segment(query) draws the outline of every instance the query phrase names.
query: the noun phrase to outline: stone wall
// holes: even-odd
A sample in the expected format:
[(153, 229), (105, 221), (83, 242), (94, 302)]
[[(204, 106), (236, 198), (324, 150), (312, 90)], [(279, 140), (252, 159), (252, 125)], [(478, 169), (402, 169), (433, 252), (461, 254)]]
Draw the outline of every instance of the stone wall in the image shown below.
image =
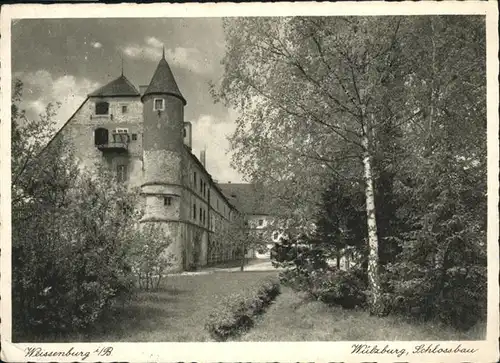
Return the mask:
[[(70, 143), (76, 156), (84, 167), (93, 170), (96, 163), (108, 166), (114, 174), (118, 164), (127, 164), (129, 187), (138, 187), (142, 184), (143, 176), (142, 149), (142, 137), (143, 133), (142, 122), (142, 104), (139, 97), (123, 97), (121, 98), (88, 98), (76, 112), (67, 124), (61, 131), (61, 135)], [(94, 143), (94, 130), (100, 127), (108, 129), (110, 133), (117, 128), (128, 128), (130, 135), (136, 134), (136, 140), (129, 140), (128, 153), (104, 152), (97, 149)], [(105, 101), (109, 103), (109, 115), (95, 115), (95, 102)], [(127, 112), (123, 115), (122, 110), (123, 105), (127, 105)]]

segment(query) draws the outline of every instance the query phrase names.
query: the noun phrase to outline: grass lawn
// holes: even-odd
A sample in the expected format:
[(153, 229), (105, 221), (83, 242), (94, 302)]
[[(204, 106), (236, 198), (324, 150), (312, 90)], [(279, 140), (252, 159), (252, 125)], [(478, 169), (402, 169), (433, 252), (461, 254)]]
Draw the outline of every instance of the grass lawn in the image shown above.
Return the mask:
[(320, 302), (314, 301), (306, 301), (298, 294), (287, 288), (282, 288), (282, 294), (278, 296), (275, 302), (248, 333), (238, 339), (244, 341), (324, 341), (389, 340), (480, 340), (485, 339), (486, 329), (486, 323), (477, 325), (467, 332), (459, 332), (451, 328), (428, 322), (424, 323), (406, 322), (403, 318), (391, 316), (379, 318), (370, 315), (365, 311), (346, 310), (339, 307), (330, 307)]
[(132, 342), (207, 341), (211, 339), (204, 327), (207, 316), (218, 302), (217, 296), (226, 295), (239, 291), (244, 286), (257, 282), (266, 276), (276, 276), (278, 272), (271, 271), (267, 272), (218, 272), (206, 275), (172, 276), (166, 277), (160, 290), (155, 292), (140, 292), (130, 304), (117, 308), (114, 314), (102, 324), (94, 328), (90, 334), (59, 337), (43, 337), (43, 341), (80, 341), (85, 342), (108, 341), (117, 342), (121, 341)]
[[(218, 297), (240, 291), (242, 287), (256, 283), (264, 277), (278, 275), (274, 270), (266, 272), (217, 272), (205, 275), (170, 276), (165, 279), (160, 290), (155, 292), (140, 292), (128, 305), (117, 307), (113, 314), (87, 334), (52, 336), (46, 335), (29, 341), (46, 342), (101, 342), (105, 341), (124, 342), (212, 341), (204, 327), (208, 315), (218, 303)], [(302, 295), (282, 286), (282, 292), (263, 315), (259, 316), (255, 325), (248, 333), (234, 339), (242, 341), (333, 341), (380, 340), (483, 340), (485, 335), (486, 324), (480, 324), (467, 332), (459, 332), (451, 328), (432, 323), (422, 323), (408, 322), (401, 318), (392, 316), (381, 318), (370, 316), (367, 312), (358, 310), (345, 310), (339, 307), (329, 307), (321, 302), (305, 300)], [(27, 339), (14, 339), (19, 342)]]

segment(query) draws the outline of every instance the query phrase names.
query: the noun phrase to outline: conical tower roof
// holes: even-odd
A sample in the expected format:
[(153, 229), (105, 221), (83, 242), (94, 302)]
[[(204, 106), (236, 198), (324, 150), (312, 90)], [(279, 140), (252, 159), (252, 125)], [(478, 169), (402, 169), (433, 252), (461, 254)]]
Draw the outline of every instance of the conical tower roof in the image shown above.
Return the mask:
[(163, 51), (163, 56), (159, 63), (148, 87), (142, 97), (144, 97), (149, 94), (168, 94), (176, 97), (182, 100), (183, 104), (186, 105), (186, 100), (182, 95), (178, 87), (172, 72), (166, 60)]
[(140, 96), (140, 94), (137, 90), (127, 78), (123, 74), (119, 77), (88, 95), (91, 97), (101, 97), (124, 96)]

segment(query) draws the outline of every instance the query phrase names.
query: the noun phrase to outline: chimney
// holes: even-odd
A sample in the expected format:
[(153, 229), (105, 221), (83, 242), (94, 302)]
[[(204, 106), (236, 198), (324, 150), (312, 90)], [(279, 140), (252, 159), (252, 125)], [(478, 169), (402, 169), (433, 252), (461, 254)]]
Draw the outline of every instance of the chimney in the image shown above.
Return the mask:
[(228, 181), (228, 184), (231, 184), (231, 181)]
[(203, 166), (206, 167), (206, 150), (201, 150), (200, 155), (200, 160)]
[(139, 88), (139, 92), (141, 96), (144, 94), (148, 87), (148, 85), (140, 85)]

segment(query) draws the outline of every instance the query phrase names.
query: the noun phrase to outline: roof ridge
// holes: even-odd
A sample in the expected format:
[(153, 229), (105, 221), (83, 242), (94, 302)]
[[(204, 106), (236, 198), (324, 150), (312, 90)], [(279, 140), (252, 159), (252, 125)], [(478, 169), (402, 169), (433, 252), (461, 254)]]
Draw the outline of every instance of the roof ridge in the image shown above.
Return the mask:
[(125, 96), (140, 96), (140, 95), (137, 89), (130, 81), (126, 76), (123, 74), (109, 82), (91, 93), (87, 95), (90, 97), (102, 96), (100, 97)]

